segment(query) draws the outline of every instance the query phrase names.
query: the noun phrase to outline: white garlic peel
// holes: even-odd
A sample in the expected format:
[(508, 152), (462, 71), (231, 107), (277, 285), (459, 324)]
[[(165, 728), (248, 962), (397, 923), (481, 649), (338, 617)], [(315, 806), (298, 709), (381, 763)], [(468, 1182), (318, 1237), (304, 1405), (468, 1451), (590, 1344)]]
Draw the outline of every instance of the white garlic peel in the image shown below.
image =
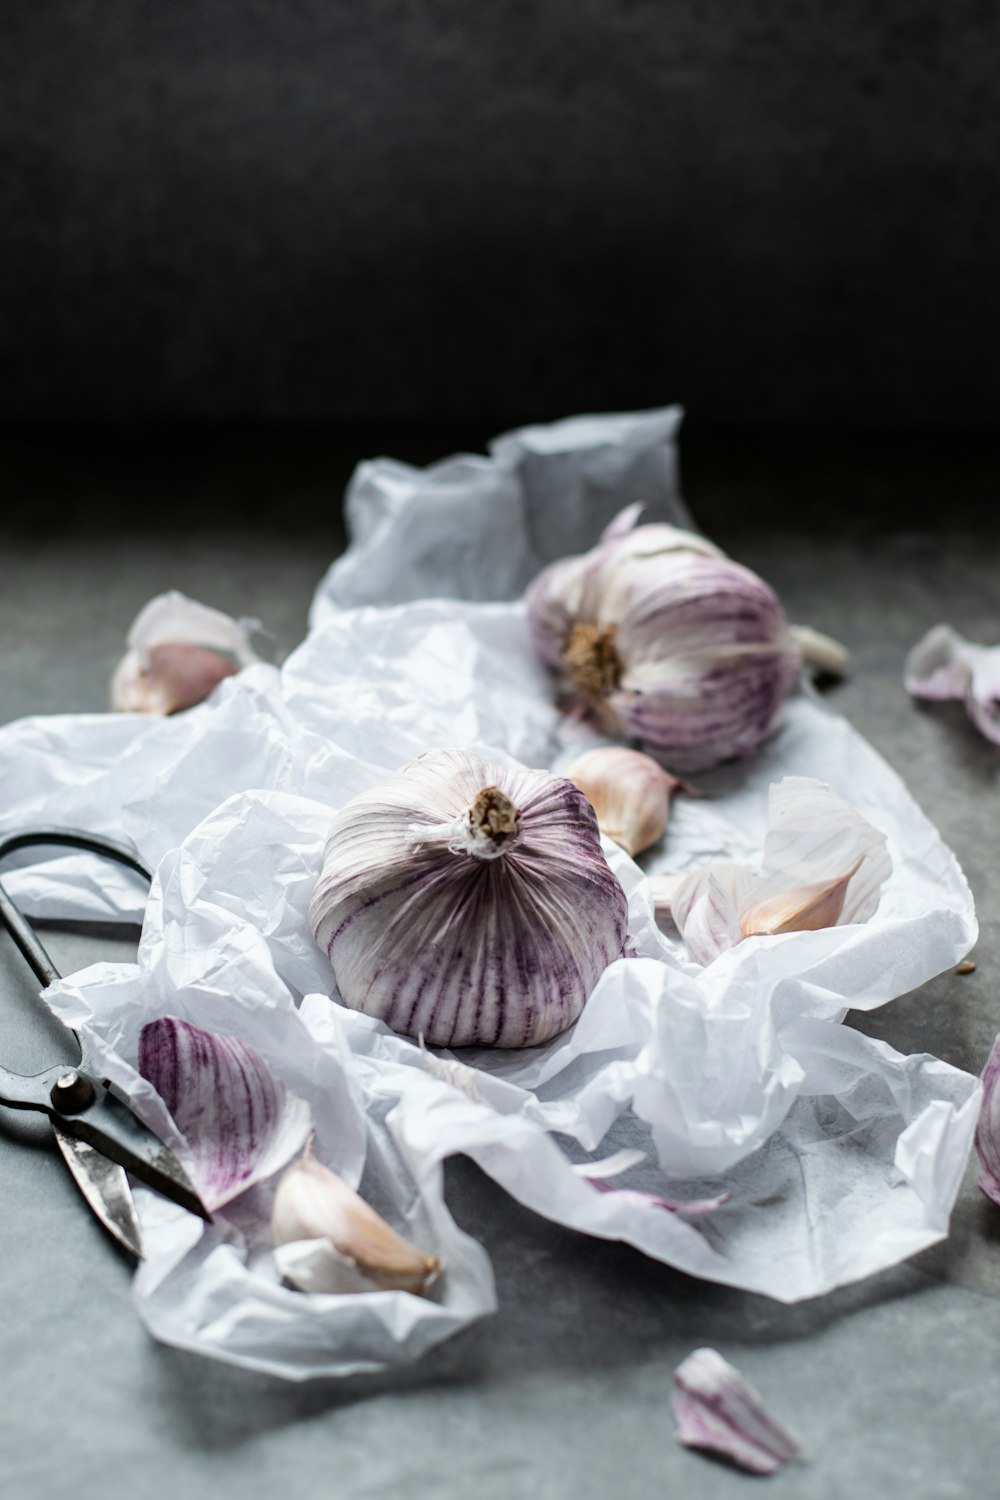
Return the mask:
[(250, 644), (250, 632), (261, 627), (257, 621), (236, 619), (173, 590), (151, 599), (134, 619), (127, 636), (127, 650), (112, 676), (110, 695), (113, 711), (168, 715), (193, 706), (207, 698), (220, 681), (260, 659)]
[(302, 1158), (286, 1171), (279, 1184), (272, 1211), (272, 1230), (276, 1263), (283, 1276), (303, 1291), (350, 1292), (367, 1289), (402, 1290), (422, 1294), (441, 1269), (439, 1260), (410, 1244), (335, 1173), (315, 1160), (310, 1146)]
[(311, 926), (321, 947), (329, 954), (343, 1002), (433, 1046), (523, 1047), (542, 1043), (574, 1023), (603, 969), (622, 954), (627, 928), (627, 898), (602, 853), (595, 815), (586, 798), (570, 780), (541, 771), (495, 766), (464, 750), (437, 750), (421, 756), (381, 786), (361, 794), (345, 806), (332, 825), (310, 911)]
[(751, 752), (774, 729), (781, 704), (797, 680), (802, 662), (802, 651), (772, 590), (750, 570), (730, 561), (703, 538), (658, 524), (624, 531), (615, 522), (592, 552), (553, 564), (541, 573), (527, 593), (528, 621), (537, 651), (565, 688), (571, 708), (586, 713), (607, 735), (643, 745), (679, 770), (702, 768)]

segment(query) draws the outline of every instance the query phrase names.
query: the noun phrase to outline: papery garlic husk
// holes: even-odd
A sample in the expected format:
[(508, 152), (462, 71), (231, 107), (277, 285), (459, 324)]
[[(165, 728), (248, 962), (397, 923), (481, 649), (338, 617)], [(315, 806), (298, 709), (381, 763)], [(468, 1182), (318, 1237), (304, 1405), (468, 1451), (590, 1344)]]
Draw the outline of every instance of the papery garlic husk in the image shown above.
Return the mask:
[(493, 765), (465, 750), (438, 750), (423, 755), (382, 785), (351, 800), (334, 820), (325, 850), (323, 868), (310, 908), (310, 923), (320, 945), (329, 955), (343, 1002), (431, 1045), (519, 1047), (539, 1044), (573, 1024), (602, 971), (623, 952), (627, 920), (626, 896), (603, 856), (594, 812), (572, 781), (543, 772)]
[(690, 1354), (675, 1371), (671, 1406), (677, 1429), (677, 1438), (683, 1445), (720, 1453), (753, 1474), (770, 1475), (802, 1452), (796, 1440), (770, 1416), (758, 1391), (715, 1350), (703, 1347)]
[(353, 1272), (382, 1290), (402, 1290), (422, 1294), (440, 1270), (439, 1259), (418, 1249), (401, 1236), (334, 1172), (315, 1160), (310, 1146), (303, 1157), (286, 1171), (279, 1184), (272, 1211), (272, 1233), (275, 1247), (296, 1246), (295, 1255), (275, 1255), (283, 1274), (304, 1290), (335, 1292), (360, 1289), (350, 1283)]
[(654, 907), (659, 921), (665, 904), (693, 960), (706, 965), (747, 937), (784, 934), (866, 921), (877, 911), (882, 885), (893, 869), (883, 834), (821, 782), (811, 778), (787, 777), (769, 789), (767, 825), (760, 868), (718, 861), (691, 871), (675, 884), (654, 890)]
[(289, 1093), (257, 1051), (237, 1037), (207, 1031), (179, 1018), (166, 1016), (145, 1024), (139, 1036), (138, 1071), (157, 1092), (190, 1148), (193, 1156), (192, 1174), (206, 1205), (214, 1210), (281, 1169), (302, 1147), (310, 1132), (310, 1112), (304, 1101)]
[(666, 826), (672, 793), (682, 784), (650, 757), (640, 752), (617, 746), (603, 746), (586, 751), (566, 768), (565, 774), (586, 796), (594, 808), (600, 830), (634, 857), (660, 840)]
[(175, 590), (155, 597), (145, 605), (131, 625), (127, 639), (128, 650), (114, 671), (111, 684), (112, 710), (165, 716), (190, 708), (205, 700), (220, 682), (259, 659), (249, 642), (249, 631), (259, 627), (255, 621), (238, 621), (216, 609), (192, 600)]
[(1000, 646), (988, 647), (967, 641), (948, 625), (941, 624), (931, 629), (911, 650), (906, 660), (904, 678), (907, 691), (916, 698), (931, 701), (961, 700), (969, 716), (981, 734), (995, 744), (1000, 744)]
[(660, 523), (624, 531), (614, 522), (599, 545), (589, 553), (553, 564), (540, 574), (527, 593), (528, 622), (536, 649), (568, 693), (568, 705), (589, 717), (609, 736), (639, 743), (678, 770), (696, 769), (751, 753), (774, 728), (782, 702), (798, 678), (803, 655), (772, 590), (750, 570), (732, 562), (703, 538)]
[(982, 1074), (983, 1096), (973, 1142), (982, 1167), (977, 1184), (994, 1203), (1000, 1205), (1000, 1034), (995, 1040)]

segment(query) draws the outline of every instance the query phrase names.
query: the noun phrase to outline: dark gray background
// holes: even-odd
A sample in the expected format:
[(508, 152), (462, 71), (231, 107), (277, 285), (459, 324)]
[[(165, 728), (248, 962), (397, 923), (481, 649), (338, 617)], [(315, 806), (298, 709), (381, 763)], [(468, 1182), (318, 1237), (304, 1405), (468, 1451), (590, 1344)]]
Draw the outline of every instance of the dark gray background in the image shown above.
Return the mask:
[(936, 431), (983, 428), (995, 419), (1000, 130), (993, 104), (1000, 29), (994, 0), (757, 0), (739, 5), (716, 0), (358, 0), (7, 0), (0, 23), (0, 317), (7, 382), (0, 422), (308, 423), (346, 431), (381, 422), (412, 429), (469, 423), (484, 431), (587, 409), (624, 409), (683, 399), (695, 427)]

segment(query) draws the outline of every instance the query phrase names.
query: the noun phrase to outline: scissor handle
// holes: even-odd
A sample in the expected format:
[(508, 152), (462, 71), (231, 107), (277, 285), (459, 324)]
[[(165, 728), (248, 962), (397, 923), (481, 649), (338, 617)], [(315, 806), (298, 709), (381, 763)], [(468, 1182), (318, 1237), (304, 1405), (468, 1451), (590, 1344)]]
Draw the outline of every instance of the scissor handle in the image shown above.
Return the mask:
[[(70, 847), (103, 856), (133, 870), (148, 880), (152, 880), (152, 873), (133, 850), (115, 840), (99, 837), (71, 828), (45, 828), (32, 831), (12, 834), (0, 838), (0, 862), (19, 849), (42, 845)], [(61, 977), (34, 929), (0, 882), (0, 922), (10, 933), (14, 941), (44, 988)]]

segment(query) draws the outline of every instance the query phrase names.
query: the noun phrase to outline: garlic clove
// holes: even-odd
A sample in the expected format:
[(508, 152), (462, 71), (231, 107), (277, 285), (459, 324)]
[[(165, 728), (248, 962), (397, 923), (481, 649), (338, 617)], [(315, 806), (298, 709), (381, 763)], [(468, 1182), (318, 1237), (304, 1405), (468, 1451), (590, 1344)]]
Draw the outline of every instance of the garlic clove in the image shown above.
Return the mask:
[(740, 915), (740, 930), (743, 939), (754, 935), (775, 935), (796, 931), (812, 931), (837, 924), (843, 911), (848, 885), (862, 863), (860, 858), (847, 873), (828, 881), (817, 881), (785, 891), (747, 907)]
[(840, 678), (846, 675), (850, 659), (849, 652), (842, 644), (809, 626), (791, 626), (791, 635), (800, 648), (804, 665), (811, 669), (816, 675)]
[(681, 784), (648, 756), (636, 751), (615, 746), (594, 748), (576, 758), (564, 773), (587, 797), (594, 809), (600, 830), (633, 856), (652, 846), (661, 838), (667, 823), (672, 792)]
[(302, 1147), (310, 1128), (309, 1106), (288, 1092), (254, 1048), (235, 1037), (209, 1032), (176, 1017), (163, 1017), (144, 1025), (139, 1037), (138, 1071), (155, 1089), (193, 1152), (192, 1173), (207, 1208), (214, 1210), (279, 1170)]
[(167, 716), (194, 706), (206, 699), (221, 681), (237, 672), (236, 666), (214, 652), (195, 645), (165, 643), (151, 648), (142, 656), (136, 651), (129, 651), (119, 665), (112, 680), (111, 701), (113, 710)]
[(797, 1441), (769, 1415), (762, 1397), (744, 1377), (715, 1350), (703, 1347), (690, 1354), (675, 1371), (671, 1405), (679, 1440), (683, 1445), (720, 1453), (751, 1473), (768, 1476), (801, 1453)]
[[(335, 1173), (314, 1159), (310, 1145), (301, 1159), (287, 1170), (279, 1184), (272, 1211), (272, 1233), (276, 1247), (301, 1241), (327, 1241), (337, 1257), (383, 1290), (407, 1290), (421, 1295), (440, 1270), (440, 1260), (417, 1249), (393, 1229), (368, 1204)], [(330, 1257), (324, 1253), (320, 1258), (329, 1265)]]
[(275, 1265), (282, 1279), (299, 1291), (316, 1294), (355, 1295), (376, 1290), (372, 1280), (363, 1274), (354, 1262), (338, 1253), (328, 1239), (314, 1239), (284, 1243), (275, 1247), (273, 1253)]
[(893, 869), (883, 834), (821, 782), (811, 778), (787, 777), (770, 788), (762, 862), (757, 872), (744, 865), (714, 863), (691, 872), (665, 894), (671, 916), (695, 962), (706, 964), (748, 935), (808, 930), (867, 921), (878, 908), (882, 885)]
[(234, 619), (175, 590), (154, 597), (139, 612), (128, 631), (126, 653), (112, 674), (111, 705), (114, 710), (165, 715), (184, 710), (204, 700), (223, 679), (260, 660), (250, 644), (250, 631), (261, 629), (258, 621)]
[(1000, 1206), (1000, 1034), (994, 1042), (982, 1074), (983, 1097), (974, 1137), (974, 1143), (981, 1167), (978, 1185), (987, 1197)]

